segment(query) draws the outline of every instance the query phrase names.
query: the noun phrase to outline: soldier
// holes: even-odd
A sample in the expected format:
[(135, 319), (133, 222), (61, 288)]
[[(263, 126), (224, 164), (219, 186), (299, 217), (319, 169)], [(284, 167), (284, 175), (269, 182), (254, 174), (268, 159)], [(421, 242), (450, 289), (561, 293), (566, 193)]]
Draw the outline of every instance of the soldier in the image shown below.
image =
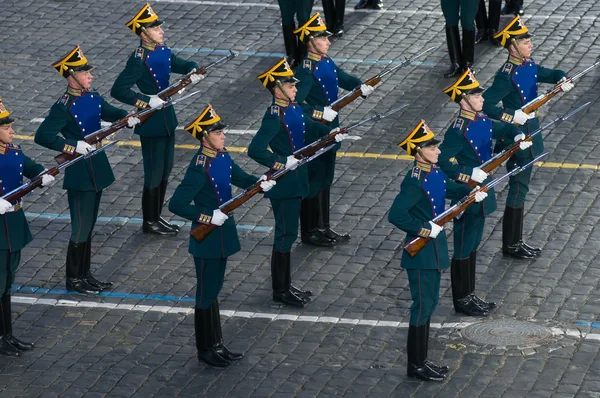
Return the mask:
[(491, 44), (495, 46), (500, 46), (499, 42), (494, 37), (494, 36), (498, 30), (499, 26), (502, 4), (502, 0), (489, 0), (489, 15), (486, 15), (486, 11), (485, 0), (479, 0), (479, 4), (477, 13), (475, 19), (477, 27), (477, 32), (475, 40), (475, 43), (479, 43), (483, 41), (487, 41), (489, 39)]
[[(259, 179), (243, 171), (234, 163), (224, 146), (225, 140), (224, 130), (226, 126), (209, 104), (196, 120), (184, 128), (202, 142), (202, 146), (192, 159), (182, 182), (176, 189), (169, 205), (169, 210), (175, 214), (192, 221), (192, 228), (202, 224), (213, 224), (219, 226), (201, 242), (197, 242), (191, 235), (189, 241), (189, 252), (194, 258), (197, 279), (196, 302), (194, 313), (195, 334), (199, 360), (213, 367), (226, 367), (233, 361), (241, 359), (243, 355), (229, 351), (223, 342), (218, 299), (218, 295), (223, 285), (227, 258), (240, 250), (240, 245), (233, 216), (227, 216), (218, 207), (232, 198), (231, 184), (246, 189)], [(275, 181), (262, 181), (260, 185), (263, 192), (267, 192), (275, 185)]]
[[(280, 179), (275, 189), (265, 195), (271, 200), (275, 221), (275, 233), (271, 266), (273, 299), (278, 302), (298, 307), (304, 307), (312, 293), (308, 291), (302, 291), (291, 284), (290, 250), (298, 235), (298, 223), (302, 199), (308, 195), (308, 175), (305, 165), (297, 167), (298, 160), (293, 156), (293, 152), (331, 132), (329, 127), (313, 121), (303, 114), (302, 108), (295, 102), (297, 80), (287, 62), (283, 59), (258, 78), (274, 97), (272, 103), (267, 109), (260, 128), (254, 137), (248, 148), (248, 155), (259, 163), (272, 169), (297, 168)], [(339, 142), (345, 138), (346, 134), (337, 134), (335, 140)]]
[[(493, 141), (501, 139), (512, 141), (525, 138), (518, 127), (512, 124), (493, 121), (482, 112), (483, 100), (482, 93), (483, 91), (471, 70), (467, 70), (457, 81), (443, 91), (460, 106), (459, 114), (447, 131), (440, 147), (441, 154), (438, 161), (440, 167), (448, 177), (458, 182), (466, 183), (472, 180), (478, 183), (484, 183), (490, 178), (479, 166), (492, 157)], [(486, 216), (496, 210), (496, 197), (492, 187), (483, 203), (469, 206), (460, 218), (454, 218), (454, 250), (451, 263), (451, 282), (454, 308), (457, 312), (472, 316), (485, 316), (496, 307), (496, 303), (483, 301), (474, 293), (476, 268), (477, 249), (481, 241)], [(525, 149), (532, 145), (531, 142), (521, 142), (521, 148)]]
[(372, 9), (379, 10), (383, 9), (383, 0), (359, 0), (359, 2), (355, 5), (354, 9), (356, 10), (363, 9)]
[[(470, 189), (447, 178), (443, 171), (436, 165), (440, 151), (437, 146), (439, 142), (426, 124), (422, 120), (413, 131), (399, 144), (408, 154), (415, 157), (414, 167), (409, 170), (401, 184), (400, 193), (396, 196), (388, 216), (389, 222), (407, 233), (405, 244), (418, 236), (431, 239), (416, 256), (412, 257), (403, 251), (400, 267), (406, 269), (413, 303), (410, 309), (410, 318), (407, 345), (408, 363), (406, 375), (428, 381), (443, 381), (449, 370), (447, 366), (437, 365), (427, 360), (430, 319), (437, 305), (439, 294), (441, 272), (449, 266), (447, 239), (442, 227), (430, 220), (444, 212), (445, 198), (458, 199), (469, 193)], [(476, 192), (476, 202), (481, 202), (488, 195), (484, 192)]]
[[(22, 351), (27, 351), (33, 348), (35, 344), (22, 341), (14, 336), (12, 330), (11, 307), (11, 286), (15, 279), (15, 274), (21, 260), (21, 251), (32, 239), (30, 230), (22, 208), (22, 199), (12, 202), (0, 198), (0, 337), (0, 354), (15, 357), (20, 356)], [(23, 177), (34, 178), (44, 171), (44, 167), (24, 155), (19, 145), (12, 144), (14, 133), (12, 126), (14, 121), (0, 99), (0, 196), (5, 195), (23, 184)], [(47, 174), (42, 176), (42, 186), (51, 186), (55, 180), (53, 176)]]
[(332, 36), (337, 37), (342, 36), (344, 32), (344, 19), (346, 0), (322, 0), (323, 10), (325, 17), (327, 25), (332, 32)]
[(297, 41), (294, 31), (296, 28), (294, 17), (298, 20), (298, 26), (303, 26), (310, 17), (313, 5), (313, 0), (278, 0), (282, 19), (282, 25), (285, 49), (289, 64), (295, 69), (301, 62), (306, 52), (306, 47), (301, 41)]
[[(374, 91), (373, 87), (362, 83), (360, 79), (352, 76), (340, 69), (327, 54), (331, 43), (328, 38), (331, 34), (317, 12), (307, 23), (295, 31), (301, 41), (305, 43), (308, 49), (307, 56), (297, 70), (295, 75), (298, 80), (296, 99), (305, 114), (318, 121), (325, 120), (330, 128), (337, 128), (339, 124), (338, 114), (330, 106), (338, 97), (338, 86), (349, 91), (360, 87), (363, 96), (368, 96)], [(337, 145), (335, 149), (321, 156), (308, 164), (309, 192), (307, 198), (303, 199), (301, 209), (301, 239), (303, 243), (319, 246), (331, 246), (338, 242), (348, 241), (351, 235), (345, 234), (340, 234), (332, 230), (330, 226), (330, 190), (334, 177), (336, 157), (336, 152), (341, 145)]]
[[(530, 33), (518, 15), (503, 29), (495, 37), (509, 53), (508, 59), (496, 74), (492, 85), (483, 94), (484, 100), (483, 111), (494, 119), (521, 125), (521, 130), (526, 136), (539, 128), (540, 123), (536, 113), (526, 114), (520, 108), (538, 96), (537, 82), (560, 84), (562, 91), (567, 92), (573, 88), (573, 84), (566, 80), (565, 72), (555, 69), (550, 69), (537, 65), (531, 57), (533, 47)], [(509, 187), (503, 221), (503, 253), (518, 258), (532, 258), (541, 254), (541, 249), (533, 247), (523, 241), (522, 236), (525, 198), (529, 190), (529, 184), (532, 170), (528, 169), (509, 178)], [(510, 170), (528, 163), (544, 150), (542, 135), (538, 134), (532, 139), (533, 145), (528, 151), (520, 151), (507, 161), (507, 169)], [(494, 151), (499, 152), (511, 144), (511, 140), (501, 140), (496, 142)], [(502, 101), (502, 107), (496, 106)]]
[[(451, 65), (450, 69), (444, 74), (444, 77), (457, 77), (468, 68), (472, 67), (474, 60), (475, 38), (475, 28), (474, 21), (478, 6), (478, 0), (442, 0), (441, 5), (446, 23), (446, 35)], [(462, 27), (462, 51), (458, 25), (460, 20)]]
[[(163, 22), (147, 3), (126, 25), (140, 38), (141, 44), (131, 55), (125, 68), (114, 83), (110, 93), (114, 98), (126, 104), (135, 106), (140, 109), (161, 107), (165, 102), (156, 95), (168, 86), (171, 72), (185, 74), (194, 71), (198, 66), (197, 62), (183, 60), (171, 52), (171, 49), (164, 44), (164, 32), (161, 26)], [(169, 176), (173, 167), (175, 138), (175, 129), (178, 123), (173, 106), (169, 106), (157, 111), (142, 124), (136, 127), (134, 133), (140, 136), (144, 171), (144, 181), (142, 197), (143, 225), (143, 232), (158, 235), (176, 235), (179, 230), (177, 226), (169, 223), (161, 217)], [(193, 74), (191, 79), (194, 84), (203, 79), (203, 75)], [(137, 85), (139, 92), (132, 90), (133, 85)]]
[[(52, 65), (60, 75), (66, 79), (68, 85), (66, 91), (51, 108), (49, 114), (39, 127), (35, 134), (35, 142), (43, 147), (69, 154), (77, 153), (83, 155), (95, 149), (83, 139), (101, 128), (101, 120), (112, 122), (127, 117), (128, 112), (108, 104), (92, 86), (92, 66), (88, 62), (80, 47), (76, 47)], [(66, 268), (66, 290), (86, 294), (98, 294), (103, 290), (112, 286), (112, 282), (104, 282), (95, 278), (90, 271), (92, 232), (97, 219), (102, 192), (115, 181), (114, 175), (105, 153), (100, 153), (65, 169), (63, 188), (67, 190), (71, 222), (71, 236), (67, 251)], [(127, 124), (131, 128), (141, 121), (135, 117), (129, 117)]]

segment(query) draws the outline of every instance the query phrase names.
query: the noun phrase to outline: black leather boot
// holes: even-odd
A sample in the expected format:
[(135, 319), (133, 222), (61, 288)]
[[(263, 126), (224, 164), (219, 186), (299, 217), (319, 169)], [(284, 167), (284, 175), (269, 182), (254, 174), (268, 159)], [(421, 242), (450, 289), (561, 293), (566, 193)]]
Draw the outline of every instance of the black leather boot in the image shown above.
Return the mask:
[(86, 258), (86, 242), (76, 243), (69, 241), (67, 252), (66, 265), (66, 287), (67, 291), (71, 291), (83, 294), (97, 294), (101, 293), (101, 289), (92, 285), (86, 281), (84, 273)]
[(317, 221), (319, 209), (319, 195), (303, 199), (301, 203), (301, 213), (300, 217), (301, 229), (301, 241), (306, 244), (321, 247), (330, 247), (334, 245), (334, 241), (326, 236), (323, 230), (319, 230)]
[(214, 328), (215, 333), (214, 338), (215, 343), (214, 348), (215, 350), (220, 356), (229, 361), (235, 361), (243, 359), (243, 354), (231, 352), (224, 344), (221, 325), (219, 305), (218, 300), (215, 300), (211, 305)]
[(83, 268), (84, 274), (84, 278), (88, 284), (99, 289), (104, 290), (109, 288), (113, 286), (112, 282), (105, 281), (101, 281), (95, 278), (91, 272), (91, 235), (85, 244), (85, 251), (84, 270)]
[(478, 44), (483, 41), (488, 41), (488, 32), (487, 25), (488, 23), (486, 11), (485, 0), (479, 0), (479, 4), (477, 12), (475, 19), (477, 31), (475, 39), (475, 43)]
[(350, 234), (341, 234), (331, 229), (330, 222), (330, 187), (321, 190), (318, 196), (319, 200), (319, 212), (317, 220), (317, 228), (323, 230), (326, 237), (336, 242), (347, 242), (350, 238)]
[(336, 27), (334, 32), (333, 30), (334, 36), (339, 37), (343, 35), (344, 31), (344, 20), (345, 12), (346, 0), (335, 0), (335, 7)]
[(461, 66), (462, 62), (462, 57), (460, 37), (459, 31), (458, 27), (450, 27), (446, 26), (446, 34), (448, 49), (450, 60), (451, 65), (450, 69), (446, 71), (443, 76), (447, 78), (458, 77), (462, 72)]
[(381, 10), (383, 9), (383, 0), (370, 0), (371, 2), (371, 7), (372, 9)]
[(212, 314), (212, 307), (210, 308), (194, 308), (194, 320), (196, 345), (198, 353), (198, 359), (210, 366), (222, 368), (229, 366), (231, 362), (223, 357), (215, 350), (214, 331), (214, 322)]
[(503, 244), (502, 248), (503, 254), (520, 259), (531, 259), (536, 257), (535, 254), (526, 249), (522, 244), (522, 209), (516, 209), (506, 206), (503, 219), (503, 234), (502, 238)]
[(299, 296), (291, 291), (291, 274), (290, 253), (286, 253), (274, 251), (272, 254), (271, 269), (273, 296), (273, 301), (296, 307), (303, 308), (307, 302), (307, 300)]
[(442, 381), (447, 377), (433, 369), (427, 362), (427, 346), (428, 334), (427, 325), (417, 326), (409, 325), (407, 344), (408, 363), (407, 368), (407, 377), (414, 377), (426, 381)]
[(535, 256), (541, 255), (542, 249), (540, 248), (533, 247), (528, 244), (523, 240), (522, 235), (523, 228), (524, 222), (524, 207), (520, 207), (522, 208), (517, 209), (517, 219), (519, 231), (519, 236), (521, 237), (518, 243), (519, 243), (522, 248), (528, 251)]
[(176, 235), (177, 232), (167, 228), (159, 222), (159, 213), (158, 213), (160, 197), (160, 188), (148, 188), (144, 187), (142, 197), (143, 225), (143, 233), (159, 235)]
[(474, 63), (475, 41), (475, 30), (469, 30), (463, 29), (462, 48), (463, 63), (462, 68), (463, 72), (472, 67)]
[(294, 33), (295, 25), (282, 25), (283, 36), (285, 49), (288, 62), (293, 69), (295, 69), (297, 65), (296, 61), (298, 48), (298, 41), (297, 37)]
[(337, 27), (337, 21), (335, 13), (335, 7), (334, 0), (322, 0), (323, 12), (325, 19), (327, 30), (335, 34)]
[(12, 328), (11, 309), (11, 299), (10, 292), (3, 294), (1, 298), (2, 311), (2, 315), (4, 318), (5, 331), (4, 334), (5, 339), (14, 347), (21, 351), (28, 351), (34, 348), (34, 344), (32, 343), (25, 342), (17, 338), (13, 334)]
[(168, 222), (160, 216), (165, 203), (166, 191), (168, 184), (168, 180), (162, 180), (159, 187), (159, 200), (158, 205), (159, 207), (158, 212), (159, 216), (158, 221), (162, 226), (166, 228), (174, 231), (179, 233), (180, 227), (174, 224)]
[(499, 28), (500, 16), (501, 16), (502, 0), (489, 0), (489, 15), (487, 28), (490, 41), (491, 44), (495, 46), (500, 46), (500, 42), (493, 37), (497, 32)]
[(307, 54), (307, 48), (305, 43), (298, 39), (297, 42), (297, 46), (296, 57), (295, 59), (296, 65), (301, 65), (303, 61)]
[[(312, 296), (312, 292), (309, 290), (302, 290), (294, 286), (291, 282), (291, 271), (288, 273), (288, 277), (289, 281), (285, 283), (289, 286), (289, 290), (296, 295), (303, 299), (306, 303), (310, 302), (310, 297)], [(291, 253), (281, 253), (283, 264), (286, 269), (291, 269)]]
[[(442, 365), (436, 364), (426, 359), (425, 362), (428, 366), (437, 372), (441, 374), (446, 375), (449, 371), (449, 367), (445, 365)], [(430, 332), (430, 320), (429, 318), (426, 324), (426, 333), (427, 337), (426, 342), (426, 347), (425, 352), (429, 353), (428, 352), (428, 347)]]
[(486, 316), (490, 313), (487, 309), (483, 308), (474, 302), (471, 295), (474, 288), (471, 284), (470, 263), (470, 258), (458, 259), (453, 258), (451, 261), (451, 281), (453, 297), (453, 304), (456, 312), (471, 316)]
[[(21, 356), (21, 351), (16, 347), (8, 340), (7, 335), (11, 334), (12, 328), (12, 322), (10, 313), (10, 309), (5, 306), (4, 300), (0, 300), (0, 355), (15, 357)], [(11, 294), (9, 292), (4, 294)], [(5, 314), (8, 312), (8, 315)]]
[(471, 284), (470, 282), (471, 290), (470, 294), (473, 301), (478, 305), (489, 312), (497, 307), (495, 302), (488, 302), (478, 297), (474, 292), (476, 276), (476, 264), (477, 260), (476, 259), (477, 251), (475, 250), (471, 252), (469, 259), (469, 269)]

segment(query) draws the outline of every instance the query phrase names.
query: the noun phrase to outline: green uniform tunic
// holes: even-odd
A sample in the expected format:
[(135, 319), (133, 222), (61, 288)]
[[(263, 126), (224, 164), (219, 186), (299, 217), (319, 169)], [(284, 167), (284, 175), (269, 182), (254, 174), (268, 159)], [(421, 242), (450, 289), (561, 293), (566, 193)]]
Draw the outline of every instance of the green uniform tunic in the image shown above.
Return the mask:
[[(318, 121), (322, 119), (324, 107), (329, 105), (338, 99), (338, 87), (350, 91), (361, 85), (361, 80), (348, 74), (338, 67), (330, 57), (308, 52), (307, 56), (297, 70), (294, 76), (301, 81), (296, 85), (297, 89), (296, 101), (301, 105), (305, 114)], [(324, 188), (330, 187), (333, 183), (335, 168), (336, 152), (341, 145), (337, 144), (335, 149), (319, 157), (308, 165), (309, 187), (309, 197), (315, 196)], [(336, 117), (331, 123), (327, 123), (330, 129), (339, 127), (339, 117)]]

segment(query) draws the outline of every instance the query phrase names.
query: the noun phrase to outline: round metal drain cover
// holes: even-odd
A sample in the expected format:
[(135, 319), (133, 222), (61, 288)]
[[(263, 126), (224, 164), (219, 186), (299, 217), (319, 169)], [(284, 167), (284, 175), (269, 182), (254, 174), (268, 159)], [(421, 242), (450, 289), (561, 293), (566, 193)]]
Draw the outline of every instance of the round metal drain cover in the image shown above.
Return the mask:
[(462, 335), (475, 343), (484, 345), (507, 346), (525, 346), (536, 345), (552, 339), (553, 335), (550, 329), (531, 322), (520, 321), (511, 319), (504, 319), (502, 320), (495, 320), (477, 323), (465, 327), (461, 332)]

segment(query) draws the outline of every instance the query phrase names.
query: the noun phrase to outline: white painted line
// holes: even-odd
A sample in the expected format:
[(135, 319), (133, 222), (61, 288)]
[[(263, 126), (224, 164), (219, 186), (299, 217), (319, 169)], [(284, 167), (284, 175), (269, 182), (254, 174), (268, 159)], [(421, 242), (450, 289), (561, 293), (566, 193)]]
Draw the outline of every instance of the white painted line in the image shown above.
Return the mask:
[(590, 334), (586, 334), (584, 337), (585, 340), (589, 340), (600, 341), (600, 334), (592, 333), (588, 333)]

